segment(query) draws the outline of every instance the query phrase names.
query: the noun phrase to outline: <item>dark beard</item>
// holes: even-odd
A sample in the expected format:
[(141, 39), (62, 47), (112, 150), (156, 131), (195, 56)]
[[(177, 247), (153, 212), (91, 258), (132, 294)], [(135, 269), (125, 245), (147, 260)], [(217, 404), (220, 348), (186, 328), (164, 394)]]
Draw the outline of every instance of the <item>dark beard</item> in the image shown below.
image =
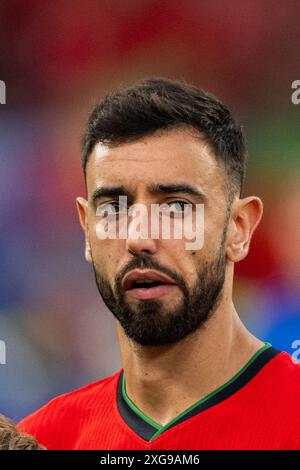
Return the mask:
[[(212, 262), (206, 262), (203, 268), (198, 271), (197, 278), (192, 292), (190, 292), (182, 276), (159, 265), (149, 254), (134, 254), (132, 259), (117, 276), (115, 282), (115, 295), (109, 283), (100, 273), (93, 262), (93, 266), (98, 290), (106, 305), (120, 323), (129, 338), (139, 344), (145, 346), (161, 346), (177, 342), (198, 329), (210, 318), (220, 302), (225, 278), (226, 258), (224, 246), (225, 238), (225, 232), (218, 255)], [(160, 300), (148, 300), (136, 301), (134, 305), (126, 302), (125, 293), (122, 287), (122, 279), (126, 273), (136, 268), (141, 269), (155, 269), (167, 275), (176, 282), (183, 295), (182, 301), (176, 306), (165, 307)]]

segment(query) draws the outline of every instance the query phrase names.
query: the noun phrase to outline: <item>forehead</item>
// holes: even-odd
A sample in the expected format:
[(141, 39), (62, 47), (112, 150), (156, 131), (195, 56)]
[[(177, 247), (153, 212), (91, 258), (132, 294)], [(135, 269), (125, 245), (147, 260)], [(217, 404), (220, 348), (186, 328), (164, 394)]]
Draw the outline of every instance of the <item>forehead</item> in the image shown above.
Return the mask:
[(216, 159), (209, 145), (200, 134), (186, 130), (173, 129), (154, 134), (133, 142), (126, 143), (113, 147), (109, 147), (101, 143), (96, 144), (89, 158), (87, 166), (87, 183), (88, 191), (92, 191), (97, 187), (103, 185), (120, 185), (133, 190), (137, 185), (146, 187), (158, 181), (168, 183), (184, 182), (200, 186), (205, 190), (217, 189), (223, 185), (225, 172)]

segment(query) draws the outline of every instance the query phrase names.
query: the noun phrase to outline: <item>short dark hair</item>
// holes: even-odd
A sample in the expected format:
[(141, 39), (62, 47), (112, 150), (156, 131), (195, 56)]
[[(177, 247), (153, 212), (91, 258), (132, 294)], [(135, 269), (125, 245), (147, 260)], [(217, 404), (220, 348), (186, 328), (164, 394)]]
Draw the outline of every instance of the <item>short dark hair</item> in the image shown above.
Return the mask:
[(96, 144), (100, 142), (112, 147), (124, 143), (137, 140), (160, 130), (189, 126), (204, 135), (214, 152), (217, 159), (222, 161), (229, 179), (230, 189), (241, 194), (243, 188), (246, 165), (246, 156), (245, 139), (242, 127), (235, 121), (228, 108), (214, 96), (195, 86), (180, 81), (161, 78), (154, 78), (140, 81), (129, 87), (119, 89), (106, 96), (93, 110), (89, 118), (86, 131), (82, 139), (82, 164), (85, 176), (88, 159)]

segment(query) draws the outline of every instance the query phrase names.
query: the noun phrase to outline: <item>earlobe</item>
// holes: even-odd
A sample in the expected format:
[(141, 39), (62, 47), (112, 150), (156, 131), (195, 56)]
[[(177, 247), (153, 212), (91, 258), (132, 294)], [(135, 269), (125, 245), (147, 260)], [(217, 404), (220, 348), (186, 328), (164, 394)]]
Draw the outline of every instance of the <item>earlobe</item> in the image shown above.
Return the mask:
[(76, 205), (79, 218), (80, 224), (83, 230), (85, 231), (86, 227), (86, 222), (87, 214), (86, 216), (87, 205), (88, 203), (86, 199), (82, 197), (77, 197), (76, 200)]
[(228, 241), (226, 253), (229, 260), (233, 262), (237, 262), (245, 258), (248, 254), (252, 236), (261, 219), (263, 211), (263, 205), (261, 199), (255, 196), (251, 196), (246, 198), (241, 199), (234, 202), (234, 206), (232, 212), (232, 217), (229, 226)]
[(87, 212), (87, 208), (88, 202), (85, 198), (81, 197), (77, 197), (76, 200), (76, 204), (80, 223), (85, 235), (85, 260), (91, 263), (92, 261), (91, 253), (91, 249), (88, 237), (88, 233)]

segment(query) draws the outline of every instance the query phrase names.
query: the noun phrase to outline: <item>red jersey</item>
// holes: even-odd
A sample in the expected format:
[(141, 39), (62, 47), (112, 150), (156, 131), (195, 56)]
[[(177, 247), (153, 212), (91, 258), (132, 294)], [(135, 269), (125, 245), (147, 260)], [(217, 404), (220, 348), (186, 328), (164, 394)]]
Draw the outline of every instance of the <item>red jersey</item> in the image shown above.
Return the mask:
[(19, 423), (18, 429), (34, 436), (49, 450), (59, 449), (128, 450), (187, 450), (222, 449), (300, 449), (300, 364), (295, 364), (288, 353), (278, 351), (267, 343), (232, 379), (179, 415), (165, 426), (161, 426), (143, 414), (132, 402), (126, 394), (124, 373), (123, 368), (112, 376), (88, 385), (70, 393), (59, 396)]

